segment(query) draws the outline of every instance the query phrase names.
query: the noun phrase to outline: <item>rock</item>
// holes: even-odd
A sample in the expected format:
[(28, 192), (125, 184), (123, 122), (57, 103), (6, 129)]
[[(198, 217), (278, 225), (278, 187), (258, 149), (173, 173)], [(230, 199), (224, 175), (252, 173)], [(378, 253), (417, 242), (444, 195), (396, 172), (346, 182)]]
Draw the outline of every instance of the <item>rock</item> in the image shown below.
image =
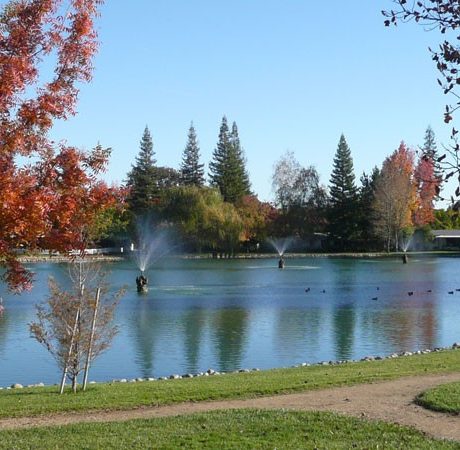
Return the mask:
[(94, 381), (90, 381), (89, 384), (95, 384), (98, 382)]
[(360, 360), (362, 361), (373, 361), (376, 359), (372, 356), (365, 356), (365, 357)]
[(186, 378), (192, 378), (195, 376), (192, 374), (188, 373), (186, 374), (185, 374), (181, 377)]
[(19, 383), (14, 383), (16, 384), (11, 385), (11, 388), (16, 389), (22, 389), (23, 387), (23, 385)]
[(170, 375), (169, 379), (179, 379), (183, 378), (181, 376), (177, 374), (172, 374), (174, 375)]
[(214, 375), (215, 373), (215, 371), (214, 370), (210, 368), (211, 369), (209, 369), (205, 372), (209, 375)]
[(136, 378), (136, 381), (139, 382), (143, 382), (144, 380), (145, 379), (138, 377), (140, 378)]
[(122, 383), (127, 383), (127, 379), (123, 378), (124, 379), (120, 379), (119, 382)]
[(456, 349), (460, 348), (460, 342), (456, 342), (452, 345), (452, 349)]
[(155, 378), (150, 377), (146, 379), (148, 380), (146, 381), (155, 381)]

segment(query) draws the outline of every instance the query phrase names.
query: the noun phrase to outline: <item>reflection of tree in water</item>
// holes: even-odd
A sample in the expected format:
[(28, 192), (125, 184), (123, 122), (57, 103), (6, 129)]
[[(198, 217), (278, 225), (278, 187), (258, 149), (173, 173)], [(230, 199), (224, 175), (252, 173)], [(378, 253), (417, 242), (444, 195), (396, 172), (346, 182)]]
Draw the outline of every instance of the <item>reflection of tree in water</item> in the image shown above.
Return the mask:
[(213, 319), (214, 339), (218, 358), (219, 370), (224, 371), (229, 371), (241, 368), (242, 351), (245, 346), (247, 335), (248, 310), (244, 309), (221, 309), (216, 311)]
[(4, 352), (8, 333), (9, 320), (8, 315), (8, 311), (4, 311), (3, 314), (0, 314), (0, 354), (1, 356)]
[(345, 307), (338, 306), (334, 311), (333, 316), (333, 321), (335, 345), (334, 347), (335, 351), (335, 359), (340, 360), (348, 359), (351, 357), (354, 340), (355, 318), (355, 311), (352, 304)]
[(155, 344), (157, 339), (161, 334), (161, 328), (162, 322), (159, 318), (158, 312), (149, 308), (148, 302), (140, 301), (132, 319), (130, 323), (132, 327), (135, 340), (136, 356), (135, 361), (140, 366), (143, 377), (153, 377)]
[(382, 310), (369, 312), (363, 316), (362, 328), (374, 337), (371, 339), (375, 342), (382, 342), (391, 343), (394, 351), (413, 350), (420, 348), (434, 348), (437, 344), (437, 334), (438, 324), (436, 314), (436, 304), (432, 302), (423, 303), (423, 307), (415, 304), (411, 307), (406, 301), (405, 308), (395, 307)]
[[(322, 309), (316, 308), (302, 310), (296, 309), (286, 309), (282, 308), (277, 314), (276, 333), (276, 344), (279, 353), (293, 355), (297, 350), (308, 359), (310, 358), (314, 359), (313, 353), (317, 351), (320, 347), (321, 333)], [(306, 355), (304, 349), (308, 349)]]
[(196, 308), (188, 311), (181, 316), (183, 321), (184, 342), (185, 348), (185, 356), (187, 363), (187, 371), (190, 372), (195, 373), (199, 371), (199, 363), (200, 347), (202, 336), (203, 327), (205, 326), (206, 318), (206, 312), (201, 308)]

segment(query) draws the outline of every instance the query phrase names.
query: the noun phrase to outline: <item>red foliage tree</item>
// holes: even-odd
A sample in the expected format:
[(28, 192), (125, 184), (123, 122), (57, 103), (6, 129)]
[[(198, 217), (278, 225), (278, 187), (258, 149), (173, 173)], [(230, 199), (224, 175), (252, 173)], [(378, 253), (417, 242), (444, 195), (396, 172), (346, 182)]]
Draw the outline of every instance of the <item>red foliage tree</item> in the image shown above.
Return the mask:
[(418, 197), (417, 207), (413, 213), (413, 222), (415, 226), (420, 227), (432, 223), (434, 220), (434, 200), (437, 194), (437, 188), (440, 182), (439, 178), (435, 174), (435, 169), (433, 160), (427, 156), (422, 156), (417, 165), (414, 172), (414, 176), (417, 187), (417, 199)]
[[(48, 133), (55, 120), (65, 119), (74, 114), (78, 93), (77, 84), (91, 80), (93, 57), (97, 49), (97, 36), (93, 25), (103, 0), (10, 0), (0, 13), (0, 262), (7, 270), (3, 278), (13, 290), (20, 290), (31, 286), (31, 276), (17, 260), (15, 251), (18, 247), (37, 248), (64, 251), (83, 248), (86, 242), (87, 230), (98, 211), (117, 200), (113, 191), (96, 178), (105, 168), (109, 152), (99, 146), (88, 154), (66, 145), (57, 145), (49, 139)], [(40, 72), (45, 60), (54, 64), (54, 72), (49, 81), (43, 81), (45, 74)]]

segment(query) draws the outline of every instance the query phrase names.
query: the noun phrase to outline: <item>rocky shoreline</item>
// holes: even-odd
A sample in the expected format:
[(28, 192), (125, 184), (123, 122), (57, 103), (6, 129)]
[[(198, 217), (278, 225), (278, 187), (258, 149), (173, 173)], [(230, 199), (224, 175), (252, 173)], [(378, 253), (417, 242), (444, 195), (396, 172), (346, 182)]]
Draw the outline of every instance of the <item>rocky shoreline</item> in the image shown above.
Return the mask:
[[(418, 350), (412, 352), (406, 351), (392, 354), (385, 356), (365, 356), (360, 359), (352, 360), (323, 361), (316, 363), (311, 363), (305, 362), (292, 366), (292, 368), (316, 366), (331, 366), (352, 363), (370, 361), (374, 361), (419, 355), (450, 350), (456, 350), (460, 349), (460, 342), (455, 342), (452, 346), (446, 347), (437, 347), (433, 349)], [(155, 378), (151, 377), (145, 378), (140, 377), (131, 379), (121, 378), (123, 379), (114, 379), (110, 381), (98, 382), (101, 383), (134, 383), (173, 380), (201, 377), (224, 375), (228, 373), (242, 373), (257, 372), (261, 370), (257, 368), (249, 369), (240, 369), (230, 372), (219, 372), (211, 368), (206, 371), (193, 374), (189, 373), (181, 375), (177, 374)], [(0, 387), (0, 390), (5, 390), (42, 387), (46, 385), (41, 382), (36, 384), (31, 384), (24, 386), (19, 383), (15, 383), (7, 387)], [(89, 384), (96, 384), (96, 381), (90, 381)]]

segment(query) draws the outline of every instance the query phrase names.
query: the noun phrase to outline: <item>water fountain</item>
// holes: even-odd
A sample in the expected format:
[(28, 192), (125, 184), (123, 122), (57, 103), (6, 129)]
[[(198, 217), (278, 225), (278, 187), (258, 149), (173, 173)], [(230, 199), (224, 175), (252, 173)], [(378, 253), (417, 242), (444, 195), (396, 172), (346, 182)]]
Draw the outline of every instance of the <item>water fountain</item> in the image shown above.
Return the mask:
[(404, 264), (407, 264), (408, 262), (408, 257), (407, 252), (410, 246), (412, 239), (412, 235), (409, 235), (402, 238), (400, 243), (399, 244), (400, 249), (404, 252), (403, 253), (402, 260)]
[(146, 277), (146, 273), (153, 262), (161, 258), (168, 252), (167, 237), (165, 231), (154, 230), (150, 222), (144, 219), (138, 221), (136, 229), (137, 231), (137, 247), (134, 247), (132, 254), (135, 262), (140, 271), (140, 275), (136, 277), (137, 292), (144, 293), (148, 291), (148, 278)]
[(273, 247), (277, 252), (279, 256), (278, 267), (280, 269), (284, 269), (285, 265), (284, 255), (287, 250), (293, 239), (292, 237), (288, 237), (284, 238), (269, 238), (268, 241)]

